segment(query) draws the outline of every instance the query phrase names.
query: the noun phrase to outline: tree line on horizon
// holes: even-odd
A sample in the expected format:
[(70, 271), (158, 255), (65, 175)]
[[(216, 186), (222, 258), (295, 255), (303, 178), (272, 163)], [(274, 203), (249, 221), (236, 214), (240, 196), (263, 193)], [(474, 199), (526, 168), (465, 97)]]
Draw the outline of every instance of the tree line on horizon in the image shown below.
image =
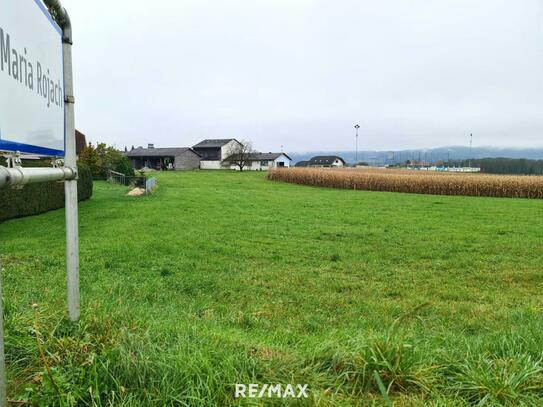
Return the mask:
[[(514, 158), (497, 157), (495, 158), (483, 158), (456, 160), (445, 161), (441, 160), (433, 163), (438, 166), (453, 167), (472, 167), (481, 168), (481, 172), (485, 173), (494, 174), (530, 175), (543, 175), (543, 160), (520, 159)], [(409, 160), (405, 163), (409, 164)]]
[(489, 158), (466, 160), (462, 160), (461, 166), (468, 166), (471, 161), (471, 166), (482, 168), (481, 171), (485, 173), (496, 174), (507, 174), (530, 175), (543, 175), (543, 160), (517, 159), (499, 157), (495, 158)]

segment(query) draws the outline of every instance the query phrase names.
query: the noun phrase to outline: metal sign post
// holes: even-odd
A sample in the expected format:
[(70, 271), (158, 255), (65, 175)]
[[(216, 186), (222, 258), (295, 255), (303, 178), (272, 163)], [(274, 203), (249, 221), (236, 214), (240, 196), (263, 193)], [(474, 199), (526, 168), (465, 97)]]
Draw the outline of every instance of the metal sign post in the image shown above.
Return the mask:
[[(65, 181), (67, 291), (68, 313), (71, 321), (78, 321), (80, 314), (78, 227), (78, 203), (72, 63), (72, 32), (70, 18), (58, 0), (24, 0), (0, 0), (0, 82), (0, 124), (0, 150), (13, 152), (6, 167), (0, 166), (0, 187), (21, 186), (30, 183), (53, 181)], [(0, 407), (7, 406), (2, 299), (2, 267), (0, 261)], [(57, 159), (51, 168), (23, 168), (20, 163), (19, 152), (55, 157), (64, 156), (64, 166), (59, 166)], [(14, 62), (9, 59), (14, 55), (21, 55), (21, 49), (24, 54)], [(62, 42), (57, 42), (60, 33)]]
[[(69, 317), (71, 321), (78, 321), (80, 313), (79, 270), (78, 205), (77, 180), (72, 179), (65, 182), (66, 249), (67, 273), (67, 294)], [(65, 166), (76, 169), (77, 159), (76, 153), (74, 99), (72, 64), (72, 33), (71, 24), (68, 14), (58, 0), (46, 0), (46, 4), (55, 14), (63, 31), (64, 88), (65, 96), (66, 133), (70, 137), (66, 137)]]

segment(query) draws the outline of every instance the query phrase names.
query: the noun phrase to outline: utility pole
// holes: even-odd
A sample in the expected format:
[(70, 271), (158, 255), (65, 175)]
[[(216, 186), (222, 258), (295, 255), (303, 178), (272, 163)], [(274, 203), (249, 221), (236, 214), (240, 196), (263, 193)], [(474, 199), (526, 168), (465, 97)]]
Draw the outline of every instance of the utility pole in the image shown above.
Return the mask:
[(358, 162), (358, 144), (359, 130), (360, 126), (361, 125), (357, 124), (353, 127), (356, 129), (356, 139), (355, 156), (355, 167), (357, 166)]

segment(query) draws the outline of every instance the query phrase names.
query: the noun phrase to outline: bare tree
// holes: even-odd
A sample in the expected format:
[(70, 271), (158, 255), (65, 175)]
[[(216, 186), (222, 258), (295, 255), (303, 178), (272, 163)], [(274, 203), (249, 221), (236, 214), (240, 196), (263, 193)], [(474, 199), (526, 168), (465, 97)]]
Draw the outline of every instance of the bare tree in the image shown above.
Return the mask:
[(223, 166), (236, 166), (241, 172), (249, 164), (251, 157), (255, 152), (252, 145), (251, 141), (241, 141), (241, 143), (236, 143), (230, 150), (230, 154), (222, 163)]

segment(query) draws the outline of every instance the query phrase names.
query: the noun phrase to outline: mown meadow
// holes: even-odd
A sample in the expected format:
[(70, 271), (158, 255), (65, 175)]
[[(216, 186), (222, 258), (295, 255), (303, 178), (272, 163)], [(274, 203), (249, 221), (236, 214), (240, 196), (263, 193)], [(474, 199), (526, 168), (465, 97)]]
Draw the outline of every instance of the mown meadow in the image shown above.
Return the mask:
[[(97, 181), (93, 198), (80, 204), (82, 319), (75, 325), (65, 321), (64, 210), (0, 224), (0, 255), (4, 268), (4, 299), (10, 399), (46, 406), (232, 406), (236, 405), (383, 406), (445, 406), (483, 405), (535, 406), (543, 404), (543, 200), (423, 195), (328, 189), (267, 181), (265, 173), (216, 172), (160, 173), (157, 193), (149, 197), (127, 197), (125, 188)], [(308, 383), (310, 398), (301, 400), (238, 400), (233, 397), (235, 383)]]

